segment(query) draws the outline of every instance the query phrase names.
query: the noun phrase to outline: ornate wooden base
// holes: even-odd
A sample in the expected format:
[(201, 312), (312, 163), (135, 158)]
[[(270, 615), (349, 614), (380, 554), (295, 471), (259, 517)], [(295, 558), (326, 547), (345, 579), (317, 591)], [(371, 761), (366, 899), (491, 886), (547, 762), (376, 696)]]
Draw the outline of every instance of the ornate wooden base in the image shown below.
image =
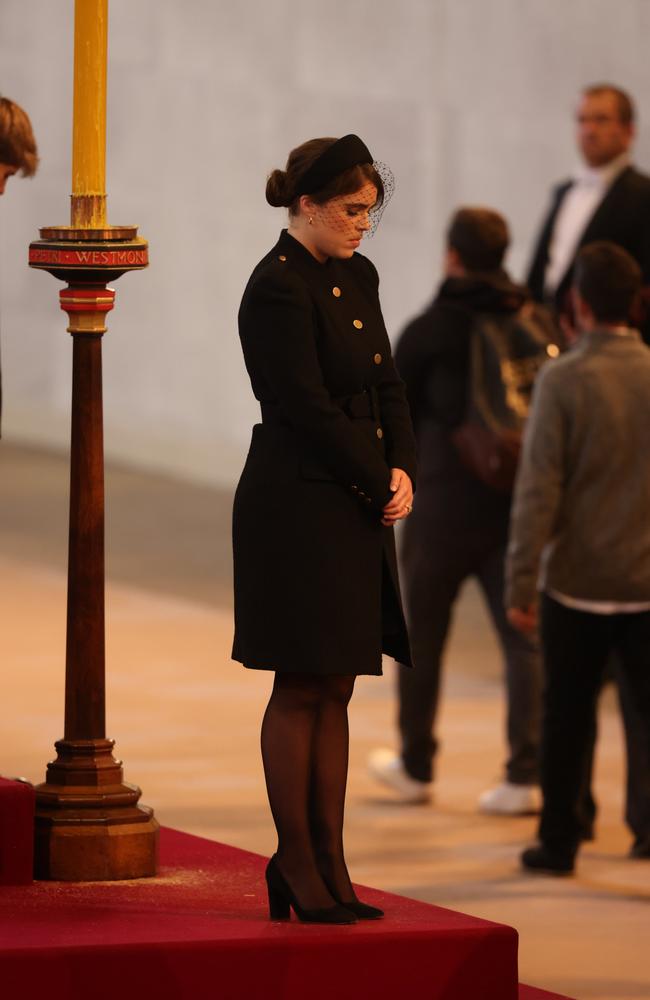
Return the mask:
[(138, 787), (122, 782), (122, 764), (111, 756), (114, 741), (103, 739), (90, 740), (61, 740), (56, 743), (57, 759), (48, 764), (46, 782), (36, 787), (35, 852), (35, 877), (39, 879), (71, 881), (120, 880), (156, 875), (158, 848), (158, 824), (150, 808), (137, 805), (141, 793)]

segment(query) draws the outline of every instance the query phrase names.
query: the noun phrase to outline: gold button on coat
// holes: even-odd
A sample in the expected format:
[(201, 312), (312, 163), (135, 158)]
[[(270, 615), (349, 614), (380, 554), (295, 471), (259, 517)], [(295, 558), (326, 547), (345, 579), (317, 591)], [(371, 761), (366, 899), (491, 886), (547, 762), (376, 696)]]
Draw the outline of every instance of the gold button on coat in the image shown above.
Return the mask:
[(384, 438), (383, 437), (383, 432), (382, 428), (377, 428), (376, 433), (377, 437), (380, 439)]
[(278, 259), (282, 262), (286, 262), (287, 259), (285, 255), (279, 255), (279, 257)]
[(334, 286), (332, 289), (332, 294), (337, 298), (341, 296), (341, 290), (338, 286)]
[(363, 323), (361, 320), (355, 319), (353, 322), (354, 327), (359, 330), (363, 328)]
[(382, 360), (382, 357), (380, 353), (376, 353), (373, 359), (375, 364), (377, 365), (381, 364)]

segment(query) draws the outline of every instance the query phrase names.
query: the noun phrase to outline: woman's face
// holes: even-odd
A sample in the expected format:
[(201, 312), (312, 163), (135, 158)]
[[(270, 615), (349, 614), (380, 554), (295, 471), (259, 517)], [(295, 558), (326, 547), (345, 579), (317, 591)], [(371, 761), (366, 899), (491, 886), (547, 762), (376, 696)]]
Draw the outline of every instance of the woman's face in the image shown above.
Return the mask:
[(369, 213), (377, 201), (377, 187), (369, 180), (357, 191), (351, 194), (337, 196), (320, 205), (310, 203), (306, 215), (313, 220), (308, 226), (308, 234), (316, 249), (325, 257), (348, 258), (353, 255), (366, 231), (371, 227)]

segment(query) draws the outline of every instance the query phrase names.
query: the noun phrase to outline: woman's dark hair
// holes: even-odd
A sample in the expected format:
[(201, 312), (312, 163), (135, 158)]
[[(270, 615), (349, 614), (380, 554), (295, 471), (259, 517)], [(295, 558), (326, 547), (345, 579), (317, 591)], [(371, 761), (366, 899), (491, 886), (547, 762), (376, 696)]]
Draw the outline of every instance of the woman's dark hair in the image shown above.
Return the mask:
[(37, 149), (29, 117), (23, 109), (8, 98), (0, 97), (0, 163), (20, 169), (24, 176), (32, 176), (36, 171), (38, 163)]
[(500, 268), (509, 243), (509, 234), (506, 221), (500, 214), (488, 208), (476, 207), (462, 207), (455, 212), (450, 222), (447, 233), (447, 245), (456, 251), (466, 269), (473, 272), (490, 272)]
[(573, 282), (580, 296), (592, 311), (596, 320), (607, 324), (626, 323), (629, 318), (642, 284), (642, 275), (640, 267), (627, 251), (610, 241), (596, 241), (581, 248), (577, 255), (574, 271)]
[[(337, 139), (328, 137), (308, 140), (290, 152), (285, 170), (274, 169), (268, 178), (266, 188), (266, 201), (274, 207), (287, 207), (291, 215), (296, 215), (298, 211), (299, 197), (295, 194), (300, 180), (312, 165)], [(309, 196), (317, 204), (322, 204), (335, 197), (356, 192), (367, 182), (374, 184), (377, 189), (377, 206), (381, 205), (384, 195), (384, 187), (382, 179), (371, 162), (351, 167), (339, 174), (321, 189)]]

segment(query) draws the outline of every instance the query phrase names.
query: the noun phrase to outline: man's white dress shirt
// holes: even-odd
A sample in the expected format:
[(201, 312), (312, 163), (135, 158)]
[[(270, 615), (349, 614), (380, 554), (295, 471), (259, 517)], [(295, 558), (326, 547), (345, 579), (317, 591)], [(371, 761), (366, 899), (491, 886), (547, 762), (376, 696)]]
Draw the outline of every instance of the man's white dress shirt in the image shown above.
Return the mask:
[(545, 291), (550, 297), (556, 291), (574, 258), (581, 238), (589, 222), (611, 186), (622, 171), (629, 165), (630, 160), (628, 152), (624, 152), (604, 166), (595, 168), (584, 165), (575, 172), (572, 185), (564, 196), (555, 220), (549, 247), (549, 258), (545, 274)]

